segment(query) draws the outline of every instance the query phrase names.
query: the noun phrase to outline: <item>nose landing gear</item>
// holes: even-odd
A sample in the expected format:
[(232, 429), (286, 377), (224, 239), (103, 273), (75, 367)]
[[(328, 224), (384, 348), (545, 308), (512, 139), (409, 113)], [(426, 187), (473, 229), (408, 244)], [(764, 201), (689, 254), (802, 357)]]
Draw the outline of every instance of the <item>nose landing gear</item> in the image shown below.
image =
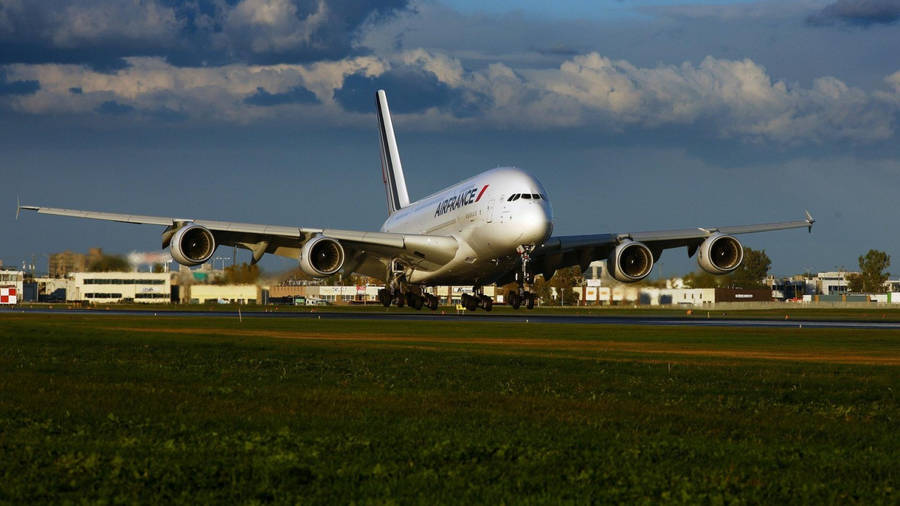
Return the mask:
[(516, 274), (516, 280), (519, 288), (509, 291), (507, 295), (508, 302), (513, 309), (518, 309), (524, 304), (527, 309), (533, 309), (535, 304), (536, 297), (534, 293), (527, 290), (527, 287), (532, 284), (532, 279), (531, 275), (528, 271), (528, 264), (530, 260), (530, 254), (534, 247), (531, 245), (521, 245), (517, 248), (521, 261), (521, 272)]

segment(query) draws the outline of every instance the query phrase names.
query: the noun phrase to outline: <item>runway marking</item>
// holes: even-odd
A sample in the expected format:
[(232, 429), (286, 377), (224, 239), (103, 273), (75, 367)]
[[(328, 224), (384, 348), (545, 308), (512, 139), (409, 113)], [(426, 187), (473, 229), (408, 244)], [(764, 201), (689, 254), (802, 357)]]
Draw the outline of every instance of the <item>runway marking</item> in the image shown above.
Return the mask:
[(470, 338), (423, 336), (404, 336), (373, 334), (318, 333), (262, 330), (228, 329), (154, 328), (116, 327), (108, 329), (129, 332), (200, 335), (225, 335), (239, 337), (260, 337), (307, 341), (387, 343), (407, 343), (420, 346), (424, 343), (469, 345), (502, 346), (522, 348), (526, 350), (563, 351), (576, 351), (596, 353), (615, 352), (672, 355), (688, 357), (707, 357), (727, 359), (771, 360), (844, 364), (900, 366), (900, 355), (885, 355), (880, 351), (869, 354), (847, 354), (840, 351), (812, 353), (792, 351), (729, 350), (687, 347), (681, 344), (663, 345), (659, 343), (644, 343), (629, 341), (556, 339), (509, 337), (476, 337)]

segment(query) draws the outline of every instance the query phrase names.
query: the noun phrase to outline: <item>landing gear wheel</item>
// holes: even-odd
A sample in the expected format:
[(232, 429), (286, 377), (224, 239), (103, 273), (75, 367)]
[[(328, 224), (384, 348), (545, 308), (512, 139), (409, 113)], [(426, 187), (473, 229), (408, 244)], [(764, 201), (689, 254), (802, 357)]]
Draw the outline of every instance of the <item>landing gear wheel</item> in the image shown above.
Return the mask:
[(385, 289), (380, 289), (378, 292), (378, 301), (385, 307), (390, 307), (392, 302), (392, 298), (389, 292)]
[(482, 296), (482, 306), (485, 311), (490, 312), (492, 309), (493, 301), (491, 297), (486, 296)]
[(427, 301), (426, 306), (427, 307), (432, 311), (437, 309), (438, 307), (438, 300), (437, 296), (431, 294), (427, 294), (426, 297)]
[(421, 310), (424, 304), (424, 299), (423, 297), (413, 293), (408, 293), (408, 305), (413, 308), (417, 310)]
[(397, 294), (395, 301), (398, 308), (399, 307), (404, 307), (405, 303), (405, 296), (401, 293)]
[(478, 306), (478, 301), (476, 297), (464, 293), (463, 304), (467, 310), (471, 311), (475, 311)]
[(530, 310), (534, 308), (535, 302), (535, 294), (528, 292), (525, 293), (526, 304), (526, 308)]
[(517, 310), (520, 306), (522, 301), (517, 292), (513, 291), (509, 291), (507, 295), (508, 302), (513, 309)]

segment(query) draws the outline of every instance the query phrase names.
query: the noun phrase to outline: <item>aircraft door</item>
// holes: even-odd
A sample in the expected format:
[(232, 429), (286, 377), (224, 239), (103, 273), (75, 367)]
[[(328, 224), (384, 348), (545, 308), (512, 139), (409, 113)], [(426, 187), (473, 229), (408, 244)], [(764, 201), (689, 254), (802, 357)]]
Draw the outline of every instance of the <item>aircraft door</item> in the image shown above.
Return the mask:
[(493, 218), (495, 203), (495, 199), (492, 199), (487, 202), (485, 213), (485, 219), (487, 223), (493, 223)]

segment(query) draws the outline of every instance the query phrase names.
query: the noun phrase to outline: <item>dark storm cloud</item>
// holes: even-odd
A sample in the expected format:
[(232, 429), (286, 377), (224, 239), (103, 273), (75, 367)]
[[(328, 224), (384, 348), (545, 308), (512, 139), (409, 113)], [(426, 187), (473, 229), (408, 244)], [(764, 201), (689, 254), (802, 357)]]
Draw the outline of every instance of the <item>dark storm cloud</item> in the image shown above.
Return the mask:
[(148, 117), (169, 123), (181, 122), (188, 119), (188, 115), (183, 112), (166, 107), (160, 107), (162, 108), (144, 111), (144, 114)]
[(222, 35), (228, 49), (238, 60), (256, 64), (268, 65), (278, 63), (299, 63), (324, 59), (338, 59), (359, 52), (353, 47), (359, 30), (366, 22), (376, 22), (407, 6), (407, 0), (381, 0), (372, 2), (360, 0), (335, 0), (326, 2), (318, 0), (277, 0), (266, 6), (265, 14), (260, 13), (259, 0), (245, 0), (229, 11), (224, 21)]
[(99, 114), (118, 116), (130, 113), (135, 110), (132, 106), (125, 104), (121, 104), (115, 101), (105, 101), (94, 110)]
[(809, 16), (806, 21), (813, 26), (828, 25), (838, 23), (866, 26), (881, 24), (891, 24), (900, 20), (900, 0), (838, 0), (838, 1)]
[(376, 77), (369, 77), (359, 74), (348, 76), (343, 83), (343, 87), (335, 91), (334, 98), (346, 111), (369, 113), (374, 106), (374, 92), (379, 89), (389, 90), (391, 97), (397, 97), (391, 104), (392, 111), (398, 113), (418, 113), (433, 107), (447, 111), (458, 117), (466, 117), (476, 115), (488, 108), (492, 100), (477, 91), (453, 88), (442, 82), (433, 73), (411, 67), (401, 67), (387, 72)]
[(336, 0), (327, 2), (316, 0), (146, 0), (139, 2), (107, 2), (100, 0), (49, 0), (38, 2), (22, 0), (0, 0), (0, 64), (17, 63), (56, 63), (85, 64), (96, 70), (112, 72), (126, 67), (125, 56), (159, 56), (178, 66), (217, 65), (238, 62), (257, 64), (295, 63), (326, 59), (336, 59), (359, 52), (354, 46), (359, 30), (368, 23), (376, 23), (405, 8), (409, 0)]
[(9, 81), (4, 70), (0, 69), (0, 96), (13, 95), (27, 95), (35, 93), (40, 89), (40, 83), (35, 80), (23, 80)]
[(318, 101), (315, 95), (310, 91), (302, 87), (292, 87), (289, 91), (282, 93), (269, 93), (264, 87), (258, 87), (256, 92), (244, 99), (244, 103), (257, 106), (274, 106), (286, 104), (309, 103), (317, 103)]
[(379, 89), (390, 90), (391, 96), (399, 98), (391, 103), (392, 111), (399, 113), (412, 113), (424, 111), (430, 107), (444, 107), (451, 103), (453, 92), (446, 84), (439, 81), (432, 73), (411, 69), (392, 70), (376, 77), (368, 77), (357, 73), (346, 78), (342, 88), (335, 91), (334, 98), (343, 108), (349, 111), (367, 113), (374, 107), (374, 92)]

